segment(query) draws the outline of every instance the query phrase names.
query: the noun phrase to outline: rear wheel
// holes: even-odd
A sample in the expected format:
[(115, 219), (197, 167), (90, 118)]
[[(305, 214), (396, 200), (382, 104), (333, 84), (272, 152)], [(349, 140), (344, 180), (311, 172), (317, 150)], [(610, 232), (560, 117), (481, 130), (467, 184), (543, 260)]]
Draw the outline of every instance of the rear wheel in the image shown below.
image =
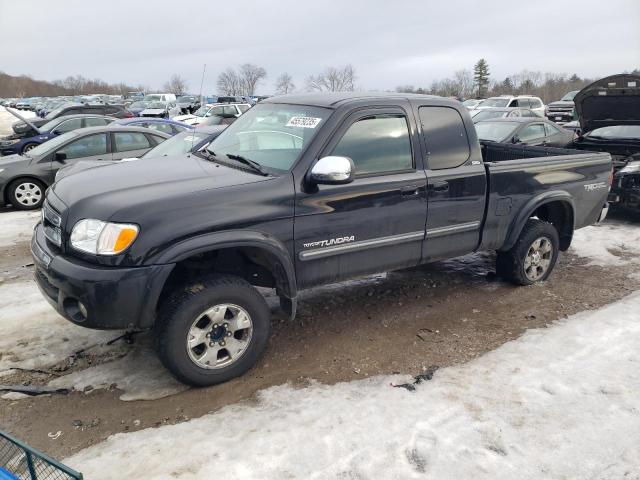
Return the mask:
[(559, 239), (557, 229), (550, 223), (535, 219), (530, 219), (525, 225), (516, 243), (510, 250), (503, 252), (498, 252), (496, 268), (498, 275), (513, 283), (520, 285), (528, 285), (546, 280), (551, 273), (557, 261), (559, 249)]
[(45, 185), (39, 181), (25, 178), (16, 180), (9, 185), (8, 190), (8, 200), (14, 208), (21, 210), (33, 210), (41, 207), (44, 200)]
[(224, 382), (243, 374), (255, 364), (266, 349), (270, 332), (270, 311), (264, 299), (257, 290), (243, 279), (231, 276), (217, 276), (189, 286), (175, 293), (161, 306), (155, 330), (156, 350), (163, 364), (181, 382), (195, 386), (207, 386)]

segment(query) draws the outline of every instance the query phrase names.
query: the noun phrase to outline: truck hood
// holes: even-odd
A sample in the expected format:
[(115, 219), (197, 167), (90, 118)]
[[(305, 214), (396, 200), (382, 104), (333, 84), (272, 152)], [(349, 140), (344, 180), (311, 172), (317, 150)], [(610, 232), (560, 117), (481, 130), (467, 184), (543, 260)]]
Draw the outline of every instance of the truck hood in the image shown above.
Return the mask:
[(572, 101), (564, 101), (560, 100), (558, 101), (552, 102), (547, 105), (549, 108), (558, 107), (574, 107), (574, 102)]
[(574, 101), (580, 124), (583, 133), (602, 127), (616, 125), (640, 125), (640, 75), (620, 74), (603, 78), (585, 87), (575, 96)]
[(182, 155), (127, 162), (120, 162), (97, 168), (90, 168), (65, 177), (54, 183), (51, 189), (55, 195), (70, 211), (69, 221), (76, 221), (75, 215), (106, 220), (113, 219), (121, 210), (136, 211), (144, 211), (147, 206), (161, 204), (166, 207), (179, 199), (183, 201), (187, 197), (198, 197), (199, 192), (260, 182), (271, 179), (245, 170), (227, 167), (220, 164), (208, 161), (194, 155)]

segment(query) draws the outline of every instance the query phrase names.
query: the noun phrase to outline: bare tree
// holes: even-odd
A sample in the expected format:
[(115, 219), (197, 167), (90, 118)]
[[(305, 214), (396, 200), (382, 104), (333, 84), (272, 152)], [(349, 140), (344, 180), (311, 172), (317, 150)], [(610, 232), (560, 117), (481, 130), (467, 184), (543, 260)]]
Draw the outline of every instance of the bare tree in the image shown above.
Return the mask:
[(266, 70), (262, 67), (249, 63), (245, 63), (240, 68), (239, 75), (241, 79), (243, 94), (251, 96), (255, 94), (256, 88), (260, 81), (267, 76)]
[(184, 78), (177, 74), (173, 74), (170, 78), (164, 85), (164, 91), (178, 95), (185, 93), (187, 89), (187, 84)]
[(295, 88), (292, 78), (289, 74), (285, 72), (278, 77), (276, 81), (276, 94), (287, 94), (292, 92)]
[(241, 78), (235, 70), (231, 68), (227, 68), (227, 69), (219, 75), (217, 81), (217, 85), (219, 92), (225, 95), (233, 96), (242, 94), (243, 83)]
[(333, 92), (346, 91), (353, 91), (356, 77), (354, 67), (350, 64), (340, 67), (328, 67), (321, 73), (317, 75), (312, 75), (307, 78), (307, 91), (329, 91)]
[(474, 80), (471, 71), (465, 69), (454, 72), (454, 81), (458, 96), (466, 98), (470, 97), (473, 93), (473, 84)]

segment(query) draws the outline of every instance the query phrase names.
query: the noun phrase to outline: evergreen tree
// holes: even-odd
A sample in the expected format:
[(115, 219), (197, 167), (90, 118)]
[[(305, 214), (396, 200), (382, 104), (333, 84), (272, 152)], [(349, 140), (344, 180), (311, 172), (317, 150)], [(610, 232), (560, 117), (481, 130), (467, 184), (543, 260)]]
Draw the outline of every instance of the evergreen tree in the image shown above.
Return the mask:
[(489, 66), (487, 62), (483, 57), (474, 65), (474, 82), (477, 87), (478, 96), (481, 97), (485, 95), (489, 84), (489, 74), (490, 76)]

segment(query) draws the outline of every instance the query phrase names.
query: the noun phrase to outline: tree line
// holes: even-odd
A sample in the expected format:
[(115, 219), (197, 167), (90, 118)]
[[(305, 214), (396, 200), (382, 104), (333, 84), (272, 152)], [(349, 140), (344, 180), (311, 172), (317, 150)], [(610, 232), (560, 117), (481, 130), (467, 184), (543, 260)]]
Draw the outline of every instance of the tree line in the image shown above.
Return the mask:
[[(462, 99), (510, 94), (514, 95), (527, 94), (541, 97), (545, 103), (558, 99), (568, 91), (580, 89), (595, 80), (567, 74), (526, 70), (512, 74), (500, 80), (492, 78), (489, 65), (486, 59), (479, 59), (471, 69), (462, 69), (454, 72), (452, 77), (435, 80), (428, 86), (401, 85), (395, 88), (397, 92), (423, 93)], [(28, 75), (13, 76), (0, 72), (0, 98), (15, 97), (71, 95), (83, 95), (95, 93), (116, 94), (123, 95), (131, 91), (153, 92), (147, 85), (131, 85), (124, 83), (110, 83), (97, 79), (90, 79), (77, 75), (50, 82), (34, 79)], [(352, 63), (340, 66), (330, 66), (315, 74), (307, 76), (299, 89), (289, 72), (281, 72), (275, 79), (272, 90), (277, 94), (285, 94), (297, 91), (352, 91), (356, 89), (356, 70)], [(236, 67), (228, 67), (216, 78), (217, 94), (233, 96), (257, 94), (268, 78), (266, 68), (250, 63), (246, 63)], [(179, 95), (188, 92), (188, 83), (180, 74), (173, 74), (163, 86), (163, 91)], [(640, 74), (640, 69), (635, 69), (631, 73)]]
[[(567, 92), (581, 89), (597, 79), (583, 78), (575, 73), (571, 74), (525, 70), (507, 76), (501, 80), (491, 79), (488, 61), (481, 59), (474, 65), (473, 70), (464, 69), (454, 72), (453, 76), (448, 78), (435, 80), (427, 87), (416, 87), (412, 85), (403, 85), (396, 87), (396, 92), (429, 94), (447, 97), (454, 97), (464, 99), (504, 95), (531, 95), (540, 97), (545, 104), (559, 99)], [(631, 73), (640, 75), (640, 69), (635, 68)]]

